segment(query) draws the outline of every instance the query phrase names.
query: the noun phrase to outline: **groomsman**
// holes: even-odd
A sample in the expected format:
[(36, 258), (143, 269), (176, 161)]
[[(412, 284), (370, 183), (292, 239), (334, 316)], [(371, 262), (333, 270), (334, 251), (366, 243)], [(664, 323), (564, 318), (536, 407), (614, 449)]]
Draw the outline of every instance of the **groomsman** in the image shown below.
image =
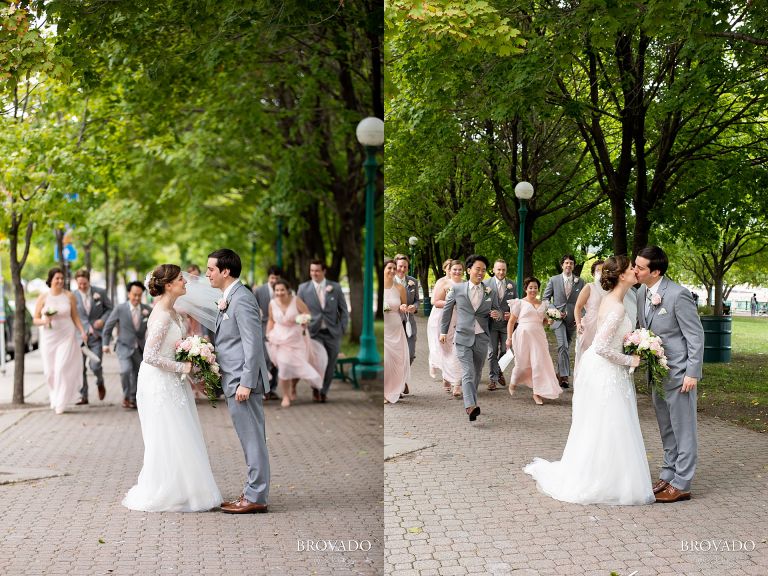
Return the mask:
[(269, 309), (270, 303), (274, 295), (274, 287), (276, 282), (282, 276), (282, 272), (280, 268), (274, 265), (269, 267), (267, 272), (268, 276), (267, 282), (253, 288), (253, 292), (256, 298), (259, 308), (263, 327), (264, 349), (264, 353), (270, 375), (269, 390), (264, 396), (264, 401), (275, 400), (280, 400), (279, 396), (276, 392), (278, 385), (278, 370), (277, 365), (271, 362), (266, 345), (266, 328), (269, 317)]
[(349, 314), (345, 298), (339, 283), (325, 279), (326, 267), (324, 262), (320, 260), (313, 260), (310, 264), (310, 274), (311, 280), (303, 283), (299, 286), (297, 294), (308, 306), (312, 319), (309, 325), (310, 336), (322, 344), (328, 354), (328, 362), (321, 391), (313, 390), (313, 401), (318, 402), (326, 402), (329, 389), (335, 370), (335, 364), (340, 348), (342, 338), (346, 330), (349, 320)]
[[(99, 400), (103, 400), (106, 393), (104, 382), (102, 364), (102, 330), (112, 310), (113, 306), (104, 289), (92, 287), (90, 283), (90, 272), (86, 269), (81, 269), (76, 272), (75, 276), (78, 289), (75, 292), (77, 311), (84, 328), (88, 336), (88, 347), (97, 359), (90, 358), (90, 367), (96, 378)], [(83, 385), (80, 391), (81, 399), (75, 404), (80, 405), (88, 405), (88, 386), (86, 364), (83, 361)]]
[(506, 382), (497, 360), (506, 353), (507, 322), (510, 315), (508, 300), (517, 299), (516, 286), (506, 278), (507, 270), (507, 263), (502, 259), (497, 259), (494, 264), (492, 277), (484, 281), (485, 285), (495, 291), (499, 299), (499, 310), (503, 313), (503, 317), (490, 322), (490, 342), (488, 358), (490, 379), (487, 389), (491, 391), (496, 390), (499, 386), (506, 387)]
[(121, 382), (124, 396), (122, 406), (129, 409), (136, 409), (137, 377), (142, 360), (146, 336), (147, 323), (151, 308), (141, 302), (145, 287), (141, 282), (135, 281), (128, 284), (128, 300), (114, 308), (103, 329), (103, 352), (109, 353), (113, 328), (118, 325), (118, 335), (116, 349), (119, 361)]
[(456, 330), (454, 340), (456, 353), (462, 368), (462, 390), (465, 410), (470, 421), (475, 421), (481, 411), (477, 403), (478, 386), (488, 352), (490, 336), (490, 318), (497, 320), (502, 317), (499, 311), (498, 294), (483, 284), (488, 264), (488, 260), (484, 256), (472, 255), (467, 258), (465, 265), (469, 275), (469, 281), (459, 284), (448, 292), (441, 321), (440, 343), (445, 343), (453, 314), (457, 314)]
[(555, 320), (551, 327), (555, 334), (558, 345), (558, 378), (562, 388), (569, 388), (570, 364), (569, 350), (571, 341), (576, 337), (575, 305), (579, 294), (584, 285), (581, 279), (573, 274), (576, 258), (572, 255), (564, 255), (560, 261), (562, 274), (551, 277), (543, 294), (543, 300), (548, 303), (548, 308), (555, 308), (560, 311), (563, 316), (562, 320)]
[(407, 256), (403, 254), (399, 254), (395, 256), (396, 270), (394, 281), (403, 286), (406, 293), (406, 297), (407, 313), (400, 313), (408, 344), (410, 362), (411, 366), (415, 358), (416, 352), (417, 329), (414, 315), (417, 314), (420, 300), (418, 293), (418, 283), (417, 279), (411, 276), (407, 275), (409, 268), (409, 260)]
[(689, 290), (668, 279), (665, 275), (668, 265), (668, 257), (660, 247), (650, 246), (640, 250), (635, 259), (634, 271), (642, 285), (636, 294), (639, 326), (650, 329), (661, 338), (669, 366), (669, 372), (663, 384), (664, 399), (653, 390), (652, 397), (664, 449), (663, 463), (658, 481), (652, 486), (657, 502), (667, 503), (691, 499), (690, 489), (697, 462), (697, 384), (702, 376), (704, 333), (693, 298)]

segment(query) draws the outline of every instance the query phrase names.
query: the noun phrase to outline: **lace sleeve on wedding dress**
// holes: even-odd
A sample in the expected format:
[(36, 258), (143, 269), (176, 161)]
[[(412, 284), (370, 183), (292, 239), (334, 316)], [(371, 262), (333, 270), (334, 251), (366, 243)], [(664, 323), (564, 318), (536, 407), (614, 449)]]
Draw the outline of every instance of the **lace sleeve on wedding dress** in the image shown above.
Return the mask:
[(157, 318), (153, 318), (151, 323), (148, 323), (146, 341), (144, 352), (143, 361), (148, 364), (167, 371), (177, 373), (184, 373), (185, 363), (176, 361), (171, 358), (162, 355), (162, 350), (163, 344), (171, 327), (173, 320), (168, 314), (160, 314)]
[(622, 306), (610, 310), (603, 321), (599, 325), (593, 342), (593, 346), (597, 354), (616, 364), (626, 366), (631, 366), (632, 362), (632, 356), (624, 354), (617, 348), (614, 342), (617, 332), (624, 323), (624, 319), (626, 314), (624, 307)]

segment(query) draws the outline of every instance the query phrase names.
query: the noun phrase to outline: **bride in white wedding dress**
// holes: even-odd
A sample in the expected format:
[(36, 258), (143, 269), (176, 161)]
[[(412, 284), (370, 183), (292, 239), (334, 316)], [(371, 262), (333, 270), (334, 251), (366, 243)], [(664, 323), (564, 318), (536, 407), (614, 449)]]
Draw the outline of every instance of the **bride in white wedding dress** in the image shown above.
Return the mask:
[(634, 384), (628, 368), (639, 366), (640, 356), (623, 354), (623, 337), (635, 328), (635, 319), (630, 317), (623, 303), (624, 295), (638, 281), (626, 256), (611, 256), (604, 264), (601, 280), (602, 287), (610, 292), (602, 300), (598, 314), (598, 329), (592, 345), (581, 358), (572, 401), (572, 422), (567, 442), (560, 461), (550, 462), (537, 457), (523, 469), (537, 481), (539, 490), (557, 500), (582, 504), (640, 505), (654, 503), (649, 467), (639, 423)]
[(142, 469), (137, 482), (126, 495), (121, 504), (132, 510), (186, 512), (210, 510), (221, 505), (222, 497), (213, 477), (191, 387), (185, 375), (191, 373), (192, 363), (175, 361), (175, 343), (184, 337), (183, 320), (173, 308), (175, 300), (186, 292), (185, 281), (178, 266), (167, 264), (156, 267), (148, 283), (150, 294), (159, 297), (148, 320), (147, 337), (137, 385), (137, 404), (145, 450)]

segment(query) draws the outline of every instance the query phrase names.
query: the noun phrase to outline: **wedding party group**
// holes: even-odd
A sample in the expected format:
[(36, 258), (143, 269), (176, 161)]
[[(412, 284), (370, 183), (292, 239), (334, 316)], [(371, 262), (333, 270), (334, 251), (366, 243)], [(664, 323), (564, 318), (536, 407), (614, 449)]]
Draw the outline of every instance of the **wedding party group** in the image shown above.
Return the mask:
[[(523, 294), (518, 297), (515, 285), (506, 278), (506, 261), (496, 259), (487, 278), (490, 261), (481, 255), (443, 262), (444, 275), (434, 286), (428, 325), (430, 377), (441, 380), (446, 393), (463, 400), (464, 413), (472, 423), (482, 414), (477, 395), (486, 360), (489, 365), (487, 391), (508, 387), (503, 372), (514, 361), (508, 388), (511, 395), (522, 385), (531, 389), (534, 403), (540, 405), (573, 387), (571, 428), (560, 461), (550, 462), (537, 457), (524, 468), (542, 492), (558, 500), (585, 504), (598, 503), (627, 505), (676, 502), (690, 499), (697, 457), (696, 386), (702, 375), (704, 334), (692, 293), (666, 276), (669, 260), (662, 248), (651, 246), (641, 249), (633, 261), (622, 254), (593, 262), (591, 270), (594, 281), (587, 283), (574, 273), (575, 256), (565, 254), (560, 261), (562, 273), (549, 278), (539, 300), (542, 282), (531, 276), (522, 281)], [(406, 357), (409, 336), (404, 327), (419, 301), (410, 298), (408, 287), (417, 292), (416, 280), (402, 274), (398, 258), (385, 262), (385, 351), (386, 361), (385, 396), (392, 404), (406, 394), (411, 358)], [(652, 482), (639, 422), (633, 373), (640, 366), (648, 372), (664, 455), (658, 479)], [(557, 342), (557, 359), (551, 358), (545, 329), (551, 329)], [(570, 349), (575, 339), (575, 355), (572, 375)]]
[[(106, 396), (101, 353), (110, 353), (114, 328), (118, 333), (115, 350), (119, 358), (124, 408), (138, 410), (145, 450), (140, 476), (121, 503), (129, 509), (145, 511), (206, 511), (219, 507), (223, 513), (267, 513), (270, 479), (263, 401), (281, 398), (274, 391), (282, 388), (281, 406), (287, 409), (296, 398), (296, 384), (303, 379), (313, 388), (313, 402), (326, 403), (334, 373), (334, 366), (349, 318), (346, 300), (339, 284), (325, 278), (326, 266), (321, 260), (310, 264), (310, 279), (299, 286), (296, 295), (276, 267), (270, 268), (268, 282), (252, 289), (239, 280), (242, 267), (239, 255), (230, 249), (220, 249), (209, 254), (204, 281), (197, 266), (184, 272), (175, 264), (160, 264), (147, 276), (145, 284), (137, 281), (127, 285), (127, 301), (114, 308), (105, 290), (91, 286), (87, 270), (76, 272), (78, 289), (73, 293), (65, 289), (62, 269), (50, 269), (47, 281), (50, 290), (38, 299), (32, 321), (41, 328), (41, 351), (51, 407), (56, 414), (63, 414), (69, 404), (89, 405), (85, 356), (95, 377), (100, 401)], [(213, 402), (223, 394), (244, 454), (247, 471), (245, 483), (238, 498), (224, 502), (213, 475), (195, 403), (202, 391)], [(141, 301), (145, 289), (154, 299), (151, 307)]]

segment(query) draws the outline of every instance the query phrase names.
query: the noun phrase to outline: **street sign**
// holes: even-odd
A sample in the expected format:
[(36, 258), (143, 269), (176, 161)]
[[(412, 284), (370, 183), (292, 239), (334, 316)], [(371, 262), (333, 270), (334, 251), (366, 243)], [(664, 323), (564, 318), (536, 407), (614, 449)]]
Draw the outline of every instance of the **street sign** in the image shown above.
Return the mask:
[[(76, 248), (71, 244), (65, 244), (63, 250), (64, 260), (70, 262), (77, 260), (78, 254)], [(54, 246), (54, 260), (58, 261), (59, 259), (58, 246)]]

